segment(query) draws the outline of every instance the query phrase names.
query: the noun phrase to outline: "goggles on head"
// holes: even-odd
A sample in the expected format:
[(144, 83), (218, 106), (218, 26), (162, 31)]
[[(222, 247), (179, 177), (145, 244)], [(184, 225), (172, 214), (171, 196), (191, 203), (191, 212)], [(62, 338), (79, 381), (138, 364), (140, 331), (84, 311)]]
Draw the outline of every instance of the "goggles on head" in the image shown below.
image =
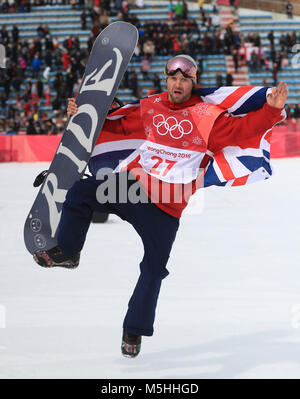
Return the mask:
[(193, 61), (188, 58), (182, 56), (178, 56), (171, 59), (167, 62), (165, 69), (165, 74), (169, 76), (171, 76), (175, 74), (179, 71), (186, 77), (191, 78), (196, 80), (197, 68), (197, 67)]

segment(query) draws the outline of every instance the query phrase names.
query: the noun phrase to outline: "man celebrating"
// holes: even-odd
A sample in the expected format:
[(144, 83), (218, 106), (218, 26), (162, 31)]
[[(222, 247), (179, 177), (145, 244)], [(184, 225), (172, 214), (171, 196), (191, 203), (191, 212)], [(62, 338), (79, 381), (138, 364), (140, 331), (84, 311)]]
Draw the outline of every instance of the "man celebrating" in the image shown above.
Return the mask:
[[(262, 107), (241, 117), (233, 116), (223, 109), (229, 109), (230, 95), (217, 105), (205, 101), (196, 91), (196, 79), (197, 67), (195, 61), (187, 55), (179, 55), (169, 60), (165, 67), (167, 91), (141, 100), (133, 104), (128, 105), (108, 115), (91, 158), (89, 166), (93, 176), (75, 183), (68, 192), (63, 208), (58, 233), (58, 246), (46, 251), (40, 250), (35, 253), (34, 257), (37, 263), (44, 267), (60, 266), (70, 268), (78, 267), (80, 254), (94, 211), (110, 213), (115, 214), (132, 225), (142, 239), (145, 253), (140, 266), (140, 276), (128, 305), (128, 310), (123, 323), (122, 352), (124, 356), (133, 357), (138, 355), (141, 345), (141, 336), (153, 336), (153, 327), (158, 297), (162, 281), (169, 273), (166, 267), (171, 250), (179, 225), (180, 217), (192, 194), (203, 185), (203, 181), (209, 173), (213, 161), (218, 162), (217, 174), (233, 184), (245, 184), (245, 167), (241, 172), (234, 175), (228, 162), (232, 153), (226, 158), (223, 151), (232, 152), (232, 148), (244, 149), (252, 146), (259, 147), (267, 131), (284, 118), (282, 111), (288, 94), (287, 85), (282, 82), (267, 95), (267, 100)], [(110, 158), (103, 162), (98, 146), (106, 135), (118, 136), (124, 145), (119, 153), (124, 162), (118, 165)], [(140, 137), (135, 151), (128, 152), (125, 147), (131, 137)], [(103, 178), (101, 167), (111, 165), (114, 171), (112, 180)], [(74, 99), (69, 99), (68, 114), (73, 116), (77, 111), (77, 106)], [(112, 189), (115, 195), (110, 201), (105, 194), (105, 188)], [(252, 89), (241, 87), (237, 95), (244, 96)], [(132, 200), (132, 192), (137, 193), (137, 185), (139, 192), (139, 201)], [(121, 184), (125, 176), (127, 180), (126, 187)], [(113, 187), (106, 182), (113, 181)], [(259, 166), (250, 168), (255, 171)]]

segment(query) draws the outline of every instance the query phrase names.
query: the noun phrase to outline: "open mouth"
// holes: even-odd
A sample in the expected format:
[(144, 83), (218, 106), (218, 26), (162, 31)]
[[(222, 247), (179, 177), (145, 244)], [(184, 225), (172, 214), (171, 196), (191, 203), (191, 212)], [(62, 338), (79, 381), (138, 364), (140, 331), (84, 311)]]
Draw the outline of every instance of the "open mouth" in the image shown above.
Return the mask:
[(174, 95), (181, 95), (182, 93), (182, 91), (178, 90), (174, 90)]

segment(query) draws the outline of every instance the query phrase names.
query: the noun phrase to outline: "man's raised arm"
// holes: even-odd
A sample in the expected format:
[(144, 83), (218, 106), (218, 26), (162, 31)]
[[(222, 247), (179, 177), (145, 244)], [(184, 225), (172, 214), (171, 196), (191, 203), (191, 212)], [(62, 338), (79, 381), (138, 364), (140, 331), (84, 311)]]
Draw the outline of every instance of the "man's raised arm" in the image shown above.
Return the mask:
[(227, 113), (222, 113), (216, 120), (209, 138), (208, 149), (214, 153), (227, 146), (241, 145), (246, 140), (257, 139), (268, 130), (272, 128), (277, 123), (284, 119), (282, 114), (282, 110), (285, 104), (288, 93), (287, 84), (282, 82), (280, 82), (277, 88), (273, 87), (272, 92), (267, 96), (267, 100), (263, 107), (258, 110), (249, 112), (246, 116), (232, 116)]

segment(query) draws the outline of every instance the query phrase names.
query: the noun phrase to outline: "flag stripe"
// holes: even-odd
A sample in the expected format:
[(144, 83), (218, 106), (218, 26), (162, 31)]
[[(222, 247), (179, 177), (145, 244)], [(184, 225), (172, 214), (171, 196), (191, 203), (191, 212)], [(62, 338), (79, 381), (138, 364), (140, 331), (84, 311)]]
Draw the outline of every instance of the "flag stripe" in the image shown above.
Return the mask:
[(246, 184), (248, 179), (248, 175), (241, 177), (234, 180), (232, 184), (232, 186), (237, 186), (244, 185)]
[(223, 152), (219, 152), (215, 157), (215, 161), (216, 161), (220, 170), (221, 170), (225, 180), (227, 180), (227, 181), (235, 178), (235, 177), (229, 164)]
[(246, 86), (242, 86), (244, 87), (240, 87), (233, 92), (233, 93), (226, 97), (226, 99), (219, 104), (222, 108), (227, 109), (231, 108), (231, 107), (247, 93), (251, 90), (252, 90), (252, 87)]

